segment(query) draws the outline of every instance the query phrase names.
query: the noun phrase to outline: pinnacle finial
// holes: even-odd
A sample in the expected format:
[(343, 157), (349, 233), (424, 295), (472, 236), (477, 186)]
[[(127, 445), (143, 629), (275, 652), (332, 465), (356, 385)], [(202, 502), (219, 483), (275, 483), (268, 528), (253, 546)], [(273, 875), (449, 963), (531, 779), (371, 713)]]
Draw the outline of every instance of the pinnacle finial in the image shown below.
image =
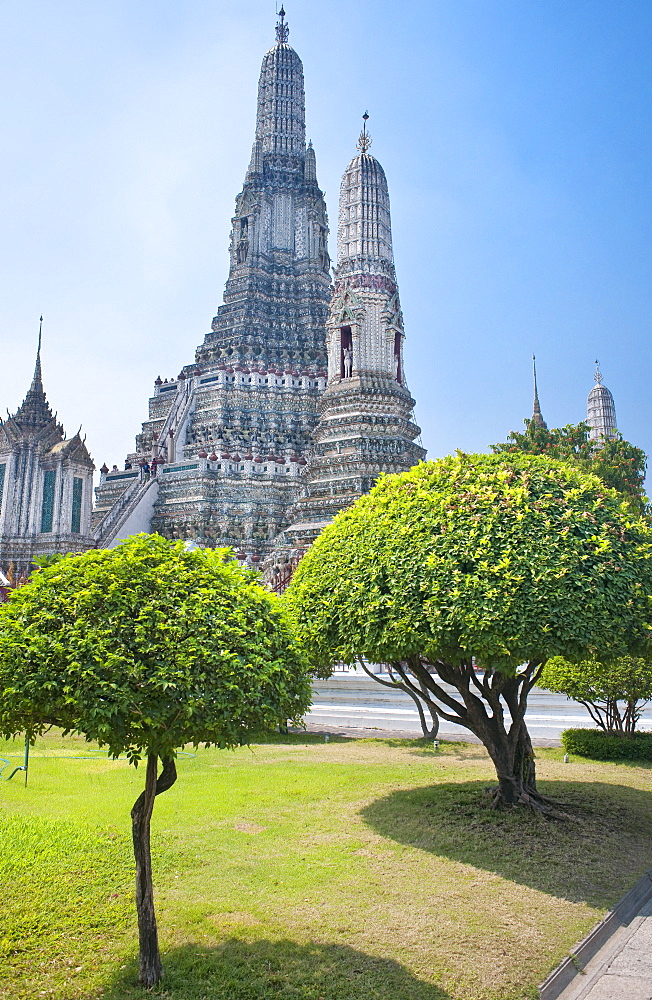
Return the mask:
[(534, 354), (532, 355), (533, 375), (533, 384), (534, 392), (533, 411), (532, 422), (539, 427), (547, 427), (542, 415), (539, 401), (538, 392), (536, 366), (536, 359)]
[(37, 427), (45, 425), (53, 420), (52, 413), (47, 402), (42, 382), (41, 361), (40, 355), (41, 351), (42, 329), (43, 317), (40, 317), (39, 333), (35, 367), (32, 382), (25, 398), (22, 404), (12, 418), (22, 425)]
[(35, 367), (33, 379), (33, 386), (40, 384), (42, 379), (41, 364), (41, 356), (42, 333), (43, 317), (41, 314), (39, 322), (39, 332)]
[(366, 110), (362, 117), (363, 119), (363, 129), (358, 140), (357, 147), (362, 153), (366, 153), (372, 143), (372, 140), (366, 129), (366, 124), (369, 118), (369, 114)]
[(278, 13), (280, 20), (276, 26), (276, 34), (277, 42), (281, 44), (287, 43), (289, 36), (289, 27), (285, 23), (285, 16), (286, 16), (283, 5)]
[(602, 385), (603, 376), (602, 375), (599, 368), (599, 362), (596, 358), (595, 362), (596, 370), (595, 369), (594, 380), (597, 385)]

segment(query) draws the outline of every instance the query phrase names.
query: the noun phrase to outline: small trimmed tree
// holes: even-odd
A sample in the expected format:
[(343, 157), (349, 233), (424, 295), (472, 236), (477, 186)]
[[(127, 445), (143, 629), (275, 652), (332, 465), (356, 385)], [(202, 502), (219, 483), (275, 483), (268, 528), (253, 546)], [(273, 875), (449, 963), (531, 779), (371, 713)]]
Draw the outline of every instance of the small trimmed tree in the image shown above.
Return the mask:
[(646, 511), (648, 502), (644, 491), (647, 457), (644, 451), (626, 440), (619, 432), (615, 437), (597, 444), (589, 438), (590, 428), (586, 422), (550, 429), (526, 418), (524, 432), (513, 431), (508, 434), (508, 441), (490, 445), (493, 452), (511, 454), (523, 453), (544, 455), (549, 458), (568, 462), (596, 475), (609, 486), (626, 496), (641, 513)]
[[(652, 585), (652, 530), (628, 503), (594, 476), (560, 462), (529, 455), (458, 455), (419, 465), (404, 474), (386, 477), (322, 532), (299, 565), (286, 594), (315, 667), (325, 669), (336, 660), (387, 663), (397, 680), (446, 720), (467, 728), (483, 742), (495, 766), (499, 782), (493, 804), (526, 804), (546, 812), (550, 808), (537, 789), (532, 747), (524, 719), (528, 696), (550, 655), (580, 658), (608, 644), (616, 655), (643, 650), (648, 642)], [(474, 668), (477, 663), (485, 669), (481, 677)]]
[(546, 664), (539, 682), (539, 686), (550, 691), (563, 694), (584, 706), (597, 726), (606, 733), (630, 736), (634, 734), (644, 706), (652, 699), (652, 663), (646, 659), (626, 656), (603, 662), (594, 659), (572, 662), (560, 657), (552, 657)]
[(153, 895), (150, 847), (150, 823), (155, 796), (170, 788), (176, 779), (175, 752), (184, 745), (234, 747), (246, 742), (251, 731), (270, 730), (288, 719), (299, 721), (310, 703), (310, 687), (305, 660), (279, 598), (262, 589), (251, 572), (237, 566), (226, 549), (186, 551), (182, 543), (171, 543), (157, 535), (138, 535), (115, 548), (68, 557), (37, 573), (0, 609), (0, 733), (9, 738), (25, 731), (31, 740), (53, 725), (99, 743), (114, 757), (125, 753), (133, 765), (146, 761), (145, 787), (131, 811), (136, 873), (136, 897), (140, 950), (140, 982), (149, 988), (162, 978)]

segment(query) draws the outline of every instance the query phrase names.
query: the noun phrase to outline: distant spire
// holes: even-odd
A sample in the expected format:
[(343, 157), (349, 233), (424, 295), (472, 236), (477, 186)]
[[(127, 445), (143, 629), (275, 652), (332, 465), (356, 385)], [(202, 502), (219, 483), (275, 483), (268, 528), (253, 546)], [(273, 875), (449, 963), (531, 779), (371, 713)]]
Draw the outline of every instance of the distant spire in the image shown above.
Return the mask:
[(590, 428), (589, 438), (599, 447), (607, 440), (612, 439), (618, 435), (616, 419), (615, 405), (612, 393), (603, 383), (603, 377), (599, 367), (599, 361), (595, 360), (596, 369), (594, 375), (595, 384), (588, 395), (587, 406), (587, 422)]
[(40, 319), (37, 351), (35, 367), (32, 383), (32, 390), (40, 386), (42, 392), (43, 391), (42, 386), (41, 355), (42, 331), (43, 317), (41, 314)]
[(40, 321), (37, 352), (34, 373), (31, 385), (21, 406), (13, 418), (22, 425), (41, 426), (47, 424), (54, 419), (46, 398), (42, 381), (41, 360), (42, 324), (44, 319), (41, 315)]
[(285, 24), (284, 20), (286, 15), (283, 7), (283, 5), (278, 13), (279, 21), (276, 26), (276, 33), (277, 43), (284, 44), (288, 42), (289, 34), (289, 26)]
[(533, 373), (533, 378), (534, 396), (532, 422), (536, 427), (547, 428), (547, 425), (542, 416), (539, 402), (537, 380), (535, 354), (532, 355)]
[(358, 140), (357, 147), (362, 153), (366, 153), (372, 143), (372, 140), (366, 129), (366, 125), (369, 115), (366, 110), (362, 117), (363, 119), (363, 129)]

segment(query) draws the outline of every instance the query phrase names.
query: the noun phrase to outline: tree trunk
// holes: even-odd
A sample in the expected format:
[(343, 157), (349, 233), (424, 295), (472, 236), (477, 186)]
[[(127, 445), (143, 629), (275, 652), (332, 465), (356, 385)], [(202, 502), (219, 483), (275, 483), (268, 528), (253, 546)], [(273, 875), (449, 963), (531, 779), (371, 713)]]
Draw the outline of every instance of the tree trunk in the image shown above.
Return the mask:
[(512, 746), (510, 739), (492, 741), (489, 751), (496, 768), (499, 784), (495, 792), (493, 807), (498, 809), (502, 806), (527, 805), (537, 810), (543, 801), (536, 787), (536, 771), (534, 755), (530, 737), (525, 723), (521, 722), (517, 737)]
[[(479, 738), (489, 754), (495, 767), (499, 784), (494, 791), (493, 808), (523, 806), (556, 818), (564, 818), (565, 814), (558, 811), (553, 802), (538, 792), (533, 748), (524, 718), (527, 704), (527, 696), (539, 677), (544, 664), (540, 659), (531, 661), (511, 677), (486, 667), (482, 678), (476, 675), (472, 657), (453, 665), (441, 659), (427, 662), (419, 656), (414, 656), (409, 661), (392, 663), (392, 668), (401, 679), (400, 686), (379, 681), (387, 686), (398, 686), (407, 691), (416, 701), (423, 700), (437, 717), (462, 726)], [(446, 684), (456, 689), (456, 698)], [(510, 712), (507, 722), (505, 708)]]
[[(535, 811), (559, 816), (550, 801), (540, 794), (537, 788), (535, 758), (530, 736), (524, 719), (528, 694), (536, 679), (539, 666), (535, 661), (519, 675), (508, 677), (486, 672), (481, 681), (471, 672), (472, 666), (465, 671), (448, 669), (437, 663), (438, 675), (456, 687), (461, 695), (464, 707), (460, 722), (481, 740), (488, 752), (496, 769), (498, 784), (494, 791), (493, 808), (525, 806)], [(506, 722), (502, 701), (508, 709), (512, 722)], [(422, 676), (427, 687), (429, 682)]]
[[(440, 723), (439, 716), (433, 708), (431, 703), (427, 705), (432, 723), (429, 727), (425, 717), (425, 713), (421, 705), (421, 699), (414, 698), (418, 710), (423, 734), (425, 738), (435, 739), (438, 735)], [(420, 686), (425, 699), (427, 696), (427, 691), (423, 682), (420, 682)]]
[(145, 789), (137, 799), (131, 811), (133, 844), (136, 867), (136, 901), (139, 935), (139, 982), (149, 989), (162, 979), (163, 973), (158, 944), (157, 927), (154, 906), (150, 842), (150, 823), (156, 795), (170, 787), (176, 779), (176, 768), (173, 758), (162, 759), (163, 768), (160, 776), (157, 780), (158, 754), (149, 754), (147, 760)]

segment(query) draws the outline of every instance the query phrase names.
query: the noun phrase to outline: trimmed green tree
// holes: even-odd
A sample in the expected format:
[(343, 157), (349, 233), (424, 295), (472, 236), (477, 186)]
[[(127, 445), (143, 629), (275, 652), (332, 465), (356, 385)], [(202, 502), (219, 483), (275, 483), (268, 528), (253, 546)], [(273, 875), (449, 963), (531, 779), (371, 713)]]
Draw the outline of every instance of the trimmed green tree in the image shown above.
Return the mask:
[(246, 742), (251, 732), (272, 729), (288, 719), (299, 721), (310, 703), (310, 687), (305, 660), (280, 598), (263, 590), (252, 573), (237, 566), (226, 549), (189, 551), (156, 535), (138, 535), (115, 548), (68, 557), (37, 573), (0, 609), (0, 731), (6, 738), (25, 732), (31, 740), (53, 725), (97, 742), (114, 757), (125, 753), (133, 765), (146, 760), (145, 787), (131, 811), (136, 873), (136, 897), (140, 950), (140, 982), (149, 988), (162, 978), (153, 894), (149, 828), (155, 798), (176, 781), (175, 752), (184, 745), (234, 747)]
[(648, 642), (652, 585), (652, 529), (621, 497), (594, 476), (559, 462), (528, 455), (458, 455), (419, 465), (404, 474), (386, 477), (323, 531), (298, 566), (286, 595), (315, 667), (323, 670), (337, 660), (387, 663), (394, 677), (440, 716), (473, 732), (487, 748), (499, 777), (493, 805), (521, 803), (547, 812), (551, 807), (538, 792), (531, 743), (524, 720), (528, 694), (550, 656), (586, 657), (590, 650), (608, 646), (616, 655), (642, 651)]
[(513, 431), (508, 434), (508, 441), (490, 445), (493, 452), (511, 454), (523, 453), (544, 455), (549, 458), (566, 461), (596, 475), (608, 485), (629, 498), (639, 511), (644, 512), (647, 508), (647, 499), (644, 491), (647, 457), (643, 450), (629, 442), (619, 433), (612, 439), (597, 444), (589, 438), (590, 428), (586, 422), (550, 429), (526, 418), (524, 432)]
[(645, 705), (652, 699), (652, 663), (646, 659), (626, 656), (603, 662), (593, 659), (572, 662), (560, 657), (552, 657), (546, 664), (539, 681), (539, 686), (547, 690), (563, 694), (584, 706), (597, 726), (606, 733), (629, 736), (633, 735)]

